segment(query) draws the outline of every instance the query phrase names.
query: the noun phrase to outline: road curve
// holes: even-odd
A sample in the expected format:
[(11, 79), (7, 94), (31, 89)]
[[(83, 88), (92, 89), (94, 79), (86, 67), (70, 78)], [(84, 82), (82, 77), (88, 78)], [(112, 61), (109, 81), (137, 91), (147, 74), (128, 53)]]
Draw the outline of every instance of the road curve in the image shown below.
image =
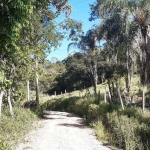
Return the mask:
[(44, 111), (45, 116), (44, 114), (45, 119), (40, 120), (37, 125), (38, 127), (31, 132), (25, 137), (24, 142), (19, 144), (16, 148), (16, 150), (110, 150), (110, 148), (103, 146), (101, 142), (97, 141), (93, 130), (89, 128), (83, 124), (83, 119), (76, 116), (72, 114), (64, 112), (52, 111)]

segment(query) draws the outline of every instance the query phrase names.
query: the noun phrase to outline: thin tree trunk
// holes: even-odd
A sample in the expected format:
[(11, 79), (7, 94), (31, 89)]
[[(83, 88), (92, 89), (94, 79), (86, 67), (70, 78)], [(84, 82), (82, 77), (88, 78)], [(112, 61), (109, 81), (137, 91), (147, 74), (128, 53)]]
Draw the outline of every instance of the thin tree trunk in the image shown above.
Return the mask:
[(110, 103), (112, 103), (112, 100), (111, 95), (109, 90), (108, 95), (109, 95)]
[(107, 103), (106, 91), (106, 87), (105, 85), (104, 96), (104, 102)]
[(89, 75), (91, 82), (92, 85), (93, 87), (95, 97), (97, 94), (97, 79), (95, 77), (95, 73), (91, 70), (89, 74)]
[(124, 106), (123, 101), (121, 96), (120, 87), (118, 81), (117, 82), (117, 86), (118, 94), (121, 104), (123, 110), (124, 110)]
[(94, 70), (94, 87), (95, 95), (97, 95), (97, 81), (98, 77), (97, 72), (97, 64), (95, 59)]
[[(130, 89), (131, 85), (131, 65), (129, 61), (130, 56), (129, 53), (129, 42), (127, 39), (126, 43), (127, 41), (126, 45), (127, 43), (126, 50), (126, 58), (127, 58), (126, 62), (127, 76), (127, 81), (126, 85), (127, 93), (127, 97), (130, 103), (131, 103)], [(125, 18), (125, 31), (126, 37), (128, 34), (129, 25), (128, 27), (129, 22), (128, 19), (129, 12), (128, 10)]]
[(110, 101), (112, 104), (112, 96), (113, 96), (111, 87), (109, 78), (108, 80), (108, 84), (109, 90), (108, 94), (109, 94)]
[(94, 91), (95, 97), (97, 94), (97, 85), (98, 84), (94, 83)]
[(127, 74), (126, 85), (127, 93), (127, 97), (130, 103), (131, 101), (130, 91), (131, 83), (131, 72), (129, 62), (129, 48), (127, 47), (126, 51), (127, 63), (126, 61)]
[(98, 92), (98, 99), (100, 103), (101, 98), (100, 89)]
[(4, 93), (2, 90), (0, 93), (0, 120), (1, 118), (2, 106), (2, 101)]
[[(96, 53), (96, 49), (94, 48), (94, 68), (93, 72), (94, 78), (94, 87), (95, 97), (97, 94), (97, 84), (98, 80), (97, 67)], [(94, 46), (95, 47), (96, 42), (97, 38), (95, 38)]]
[(115, 88), (114, 81), (112, 81), (112, 89), (113, 101), (115, 98)]
[(14, 117), (13, 109), (10, 97), (11, 92), (10, 89), (7, 91), (7, 98), (9, 106), (11, 116)]
[(145, 89), (143, 85), (142, 99), (143, 103), (143, 108), (142, 106), (143, 109), (143, 113), (145, 110)]
[(27, 80), (27, 102), (31, 101), (30, 100), (30, 95), (29, 84), (29, 80)]
[(39, 104), (39, 91), (38, 78), (38, 59), (36, 57), (36, 100), (38, 106)]

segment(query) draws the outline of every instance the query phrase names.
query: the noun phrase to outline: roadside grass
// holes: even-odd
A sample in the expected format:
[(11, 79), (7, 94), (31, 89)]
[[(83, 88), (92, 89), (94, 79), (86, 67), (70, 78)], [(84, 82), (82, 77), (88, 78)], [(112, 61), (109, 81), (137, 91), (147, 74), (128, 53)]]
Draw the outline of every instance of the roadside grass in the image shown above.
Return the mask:
[(0, 122), (0, 150), (14, 150), (16, 145), (19, 141), (23, 140), (24, 135), (28, 133), (33, 127), (33, 123), (38, 120), (38, 118), (31, 110), (22, 108), (20, 107), (14, 107), (14, 118), (11, 117), (9, 113), (8, 109), (4, 108), (2, 112), (2, 116)]

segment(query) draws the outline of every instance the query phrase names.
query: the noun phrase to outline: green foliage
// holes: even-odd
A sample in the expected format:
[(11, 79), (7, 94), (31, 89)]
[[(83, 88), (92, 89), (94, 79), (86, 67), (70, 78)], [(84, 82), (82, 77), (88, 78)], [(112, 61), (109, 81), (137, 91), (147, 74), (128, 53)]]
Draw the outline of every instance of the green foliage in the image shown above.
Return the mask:
[(115, 109), (117, 111), (118, 110), (122, 107), (121, 106), (112, 104), (111, 106), (109, 103), (107, 103), (101, 102), (99, 106), (99, 111), (100, 117), (105, 117), (106, 113), (109, 112), (113, 112)]
[[(34, 79), (35, 75), (35, 72), (41, 68), (35, 69), (35, 61), (36, 57), (40, 63), (45, 59), (46, 55), (52, 48), (56, 48), (60, 43), (64, 36), (64, 34), (61, 30), (56, 27), (60, 26), (53, 20), (57, 17), (55, 12), (65, 12), (68, 14), (71, 10), (71, 6), (67, 5), (67, 0), (59, 1), (52, 1), (30, 0), (18, 0), (12, 1), (2, 0), (0, 3), (0, 38), (0, 54), (0, 64), (1, 74), (3, 74), (4, 78), (1, 78), (0, 84), (1, 86), (0, 90), (11, 90), (11, 97), (14, 98), (12, 95), (17, 95), (18, 86), (21, 84), (25, 84), (26, 80)], [(55, 11), (52, 7), (56, 7)]]
[(14, 148), (18, 141), (19, 140), (17, 139), (22, 140), (23, 136), (30, 130), (32, 129), (33, 121), (34, 123), (36, 119), (37, 120), (36, 114), (35, 116), (29, 109), (19, 108), (15, 107), (14, 110), (14, 118), (13, 120), (9, 114), (8, 109), (5, 109), (5, 110), (2, 115), (2, 117), (0, 121), (0, 148), (1, 150), (5, 150), (14, 149)]
[(94, 120), (98, 120), (97, 119), (99, 115), (99, 106), (95, 104), (90, 104), (88, 108), (88, 113), (87, 118), (89, 121), (87, 122), (90, 122)]
[(108, 140), (108, 138), (107, 131), (106, 131), (104, 126), (102, 120), (98, 120), (98, 121), (91, 124), (94, 128), (96, 133), (97, 138), (102, 141), (105, 142), (109, 141)]
[(92, 98), (88, 98), (84, 97), (86, 98), (81, 98), (77, 101), (76, 101), (74, 105), (70, 105), (68, 108), (68, 111), (71, 112), (72, 112), (82, 117), (87, 118), (88, 118), (88, 115), (89, 105), (93, 103), (94, 99)]
[(117, 112), (112, 112), (114, 113), (108, 113), (107, 116), (107, 129), (109, 132), (111, 139), (108, 139), (111, 143), (117, 146), (117, 147), (124, 148), (127, 150), (133, 149), (142, 149), (142, 142), (141, 144), (140, 139), (136, 134), (135, 130), (137, 127), (139, 128), (143, 126), (143, 123), (140, 127), (139, 125), (140, 125), (136, 119), (134, 118), (129, 118), (126, 116), (120, 115), (122, 116), (118, 116)]
[(79, 39), (83, 34), (82, 27), (82, 23), (76, 20), (75, 20), (68, 18), (63, 22), (65, 23), (63, 23), (59, 26), (67, 31), (67, 34), (69, 34), (69, 39), (73, 41), (77, 42)]
[(127, 149), (125, 150), (135, 149), (144, 150), (148, 149), (150, 143), (149, 138), (149, 132), (150, 130), (148, 126), (149, 126), (150, 112), (148, 111), (147, 110), (144, 114), (142, 111), (142, 109), (134, 107), (130, 107), (132, 108), (126, 108), (124, 111), (120, 109), (118, 110), (114, 109), (114, 110), (110, 112), (106, 112), (105, 114), (100, 114), (101, 121), (103, 122), (103, 125), (106, 131), (107, 140), (112, 144), (120, 148)]
[(94, 98), (88, 98), (84, 97), (86, 98), (74, 97), (69, 97), (71, 98), (64, 99), (60, 98), (62, 99), (58, 99), (50, 100), (44, 103), (42, 106), (43, 109), (58, 110), (72, 112), (82, 117), (88, 118), (87, 117), (87, 116), (89, 109), (89, 105), (93, 103), (94, 103)]
[[(44, 93), (53, 94), (56, 90), (58, 94), (59, 93), (64, 89), (65, 89), (64, 86), (64, 81), (62, 80), (61, 79), (66, 70), (66, 69), (65, 65), (61, 62), (60, 61), (54, 62), (45, 61), (41, 66), (42, 70), (39, 76), (39, 83), (40, 91)], [(35, 83), (32, 83), (32, 87), (34, 90), (35, 84)]]
[(40, 107), (34, 108), (29, 109), (38, 117), (40, 118), (43, 117), (43, 111), (42, 107), (38, 106)]

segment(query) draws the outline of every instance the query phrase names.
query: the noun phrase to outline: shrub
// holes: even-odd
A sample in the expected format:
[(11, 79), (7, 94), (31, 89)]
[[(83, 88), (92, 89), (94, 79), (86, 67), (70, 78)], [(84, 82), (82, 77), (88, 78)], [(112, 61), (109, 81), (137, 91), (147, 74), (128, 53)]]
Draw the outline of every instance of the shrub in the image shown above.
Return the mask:
[(20, 108), (14, 108), (14, 119), (10, 118), (12, 117), (8, 115), (8, 109), (4, 110), (2, 116), (0, 123), (0, 150), (8, 150), (13, 148), (19, 139), (29, 131), (32, 127), (33, 122), (38, 119), (37, 118), (35, 114), (34, 116), (34, 113), (28, 109)]
[(150, 113), (149, 111), (145, 111), (145, 113), (143, 113), (141, 108), (132, 107), (130, 108), (126, 108), (124, 111), (119, 109), (119, 110), (107, 113), (104, 116), (106, 117), (101, 117), (102, 121), (104, 127), (107, 132), (106, 136), (108, 136), (107, 138), (109, 142), (118, 147), (121, 148), (128, 150), (132, 149), (133, 150), (148, 150), (150, 145), (150, 129), (149, 127)]
[[(138, 122), (135, 118), (129, 118), (126, 116), (118, 116), (117, 112), (113, 112), (113, 113), (110, 114), (110, 113), (107, 114), (107, 118), (109, 126), (108, 130), (111, 135), (111, 136), (113, 139), (113, 143), (111, 144), (117, 145), (117, 147), (124, 148), (127, 150), (131, 150), (141, 149), (139, 150), (143, 149), (143, 145), (140, 140), (140, 137), (136, 135), (135, 129), (136, 129), (140, 126), (144, 126), (142, 125), (144, 124), (140, 125)], [(112, 139), (111, 140), (112, 143)]]
[(97, 120), (99, 116), (99, 106), (95, 104), (90, 104), (88, 108), (88, 115), (87, 116), (88, 122), (90, 122), (94, 120)]
[(121, 107), (118, 105), (111, 104), (102, 102), (101, 104), (100, 102), (99, 109), (99, 113), (101, 117), (103, 117), (109, 112), (113, 112), (115, 110), (120, 110)]
[(107, 142), (108, 141), (107, 136), (108, 138), (107, 133), (107, 131), (106, 131), (104, 126), (101, 120), (98, 120), (98, 121), (92, 124), (92, 125), (95, 129), (96, 134), (98, 139), (104, 141), (102, 142)]
[(56, 99), (50, 100), (44, 103), (42, 106), (43, 109), (52, 110), (66, 111), (69, 109), (67, 108), (75, 104), (75, 102), (80, 98), (78, 97), (69, 97), (71, 98), (61, 99), (63, 98), (59, 99)]
[(89, 98), (89, 99), (85, 97), (86, 98), (81, 98), (77, 100), (74, 104), (69, 106), (68, 109), (69, 112), (72, 112), (78, 115), (87, 119), (88, 115), (88, 111), (89, 105), (93, 103), (94, 99), (93, 98)]

